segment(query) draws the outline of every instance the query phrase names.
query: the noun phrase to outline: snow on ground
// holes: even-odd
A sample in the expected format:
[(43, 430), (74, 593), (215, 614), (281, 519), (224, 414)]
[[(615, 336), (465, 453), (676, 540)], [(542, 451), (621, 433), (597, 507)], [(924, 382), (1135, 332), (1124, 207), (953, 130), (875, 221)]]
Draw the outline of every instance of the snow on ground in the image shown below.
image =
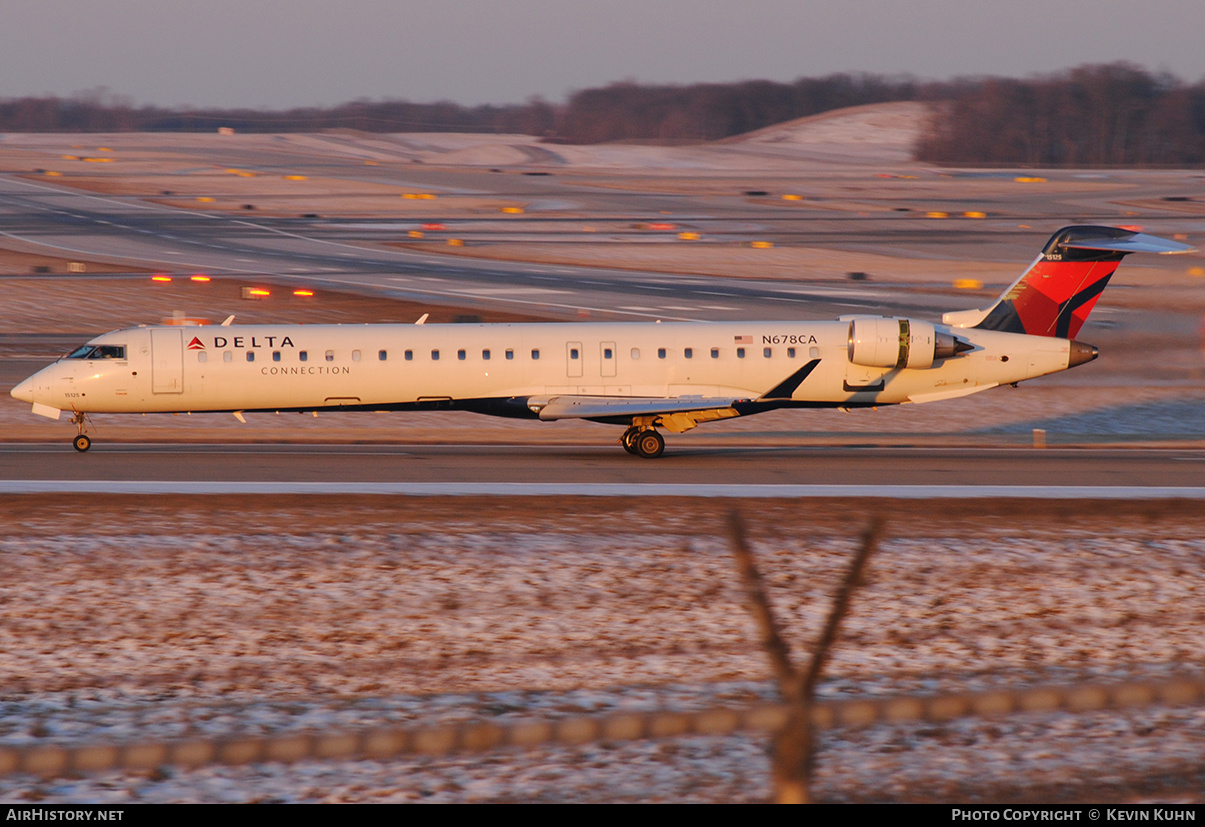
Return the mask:
[[(151, 498), (126, 505), (118, 498), (7, 497), (0, 536), (0, 744), (233, 736), (486, 719), (501, 721), (656, 708), (686, 709), (773, 699), (774, 691), (733, 571), (721, 504), (690, 501), (450, 500), (435, 498), (263, 498), (252, 513), (236, 498)], [(1192, 505), (980, 503), (949, 516), (940, 503), (883, 504), (889, 528), (825, 675), (824, 698), (968, 690), (1082, 680), (1112, 681), (1193, 671), (1205, 655), (1201, 624), (1205, 524)], [(764, 736), (744, 735), (494, 753), (486, 756), (219, 767), (42, 780), (24, 776), (0, 777), (3, 801), (756, 801), (770, 795)], [(827, 732), (822, 738), (817, 793), (826, 800), (1018, 799), (1036, 789), (1043, 798), (1125, 800), (1153, 789), (1199, 795), (1205, 711), (1192, 708), (1030, 717)], [(859, 503), (741, 503), (771, 597), (797, 654), (813, 639), (867, 513)]]

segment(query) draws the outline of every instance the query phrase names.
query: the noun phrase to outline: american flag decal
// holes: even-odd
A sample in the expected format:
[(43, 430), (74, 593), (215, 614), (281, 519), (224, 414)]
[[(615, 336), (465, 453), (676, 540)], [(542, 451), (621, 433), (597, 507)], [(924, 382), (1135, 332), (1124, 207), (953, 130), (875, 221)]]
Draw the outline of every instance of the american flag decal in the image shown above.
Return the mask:
[(751, 335), (739, 335), (734, 337), (734, 344), (753, 344), (753, 339)]

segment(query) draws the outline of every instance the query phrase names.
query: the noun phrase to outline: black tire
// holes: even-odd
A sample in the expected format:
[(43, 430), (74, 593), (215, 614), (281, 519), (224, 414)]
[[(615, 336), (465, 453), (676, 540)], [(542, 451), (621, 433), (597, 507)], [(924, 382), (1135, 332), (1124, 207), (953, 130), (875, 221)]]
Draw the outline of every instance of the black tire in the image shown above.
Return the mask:
[(86, 452), (91, 446), (91, 441), (88, 436), (81, 434), (74, 438), (73, 443), (75, 450), (82, 452)]
[(634, 428), (630, 428), (622, 435), (620, 442), (626, 452), (632, 455), (636, 455), (637, 451), (634, 442), (639, 431)]
[(654, 459), (660, 457), (664, 450), (664, 440), (659, 433), (654, 430), (644, 430), (637, 435), (634, 441), (635, 448), (639, 456), (646, 459)]

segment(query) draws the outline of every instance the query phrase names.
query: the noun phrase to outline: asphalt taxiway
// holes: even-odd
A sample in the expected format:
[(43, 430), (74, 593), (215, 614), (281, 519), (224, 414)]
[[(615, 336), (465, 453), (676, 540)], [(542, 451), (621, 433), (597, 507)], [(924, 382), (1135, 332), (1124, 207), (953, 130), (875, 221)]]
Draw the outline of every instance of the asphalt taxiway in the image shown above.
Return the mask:
[(327, 493), (750, 496), (900, 496), (1205, 497), (1205, 450), (1174, 448), (1155, 449), (907, 448), (785, 446), (693, 446), (685, 441), (671, 445), (661, 460), (649, 461), (629, 456), (613, 445), (298, 445), (98, 443), (87, 454), (78, 454), (67, 444), (0, 444), (0, 492), (75, 491), (122, 493)]

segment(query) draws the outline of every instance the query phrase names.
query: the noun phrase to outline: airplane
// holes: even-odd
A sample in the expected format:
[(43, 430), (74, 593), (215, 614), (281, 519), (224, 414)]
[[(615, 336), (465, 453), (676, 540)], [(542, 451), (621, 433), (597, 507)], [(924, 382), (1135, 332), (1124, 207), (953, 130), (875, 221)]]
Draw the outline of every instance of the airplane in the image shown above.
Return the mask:
[(661, 456), (666, 445), (659, 429), (679, 434), (705, 423), (786, 408), (859, 408), (949, 400), (1072, 368), (1097, 358), (1098, 348), (1074, 340), (1120, 261), (1129, 253), (1189, 253), (1193, 247), (1124, 228), (1075, 224), (1056, 231), (1030, 266), (989, 308), (945, 313), (940, 323), (897, 317), (853, 315), (829, 321), (464, 324), (408, 324), (236, 326), (229, 317), (220, 326), (136, 326), (100, 335), (12, 388), (11, 396), (32, 404), (32, 412), (56, 420), (66, 410), (77, 427), (74, 448), (87, 452), (86, 416), (93, 413), (228, 412), (242, 421), (244, 412), (459, 410), (544, 421), (581, 419), (625, 427), (619, 442), (628, 453), (651, 459)]

